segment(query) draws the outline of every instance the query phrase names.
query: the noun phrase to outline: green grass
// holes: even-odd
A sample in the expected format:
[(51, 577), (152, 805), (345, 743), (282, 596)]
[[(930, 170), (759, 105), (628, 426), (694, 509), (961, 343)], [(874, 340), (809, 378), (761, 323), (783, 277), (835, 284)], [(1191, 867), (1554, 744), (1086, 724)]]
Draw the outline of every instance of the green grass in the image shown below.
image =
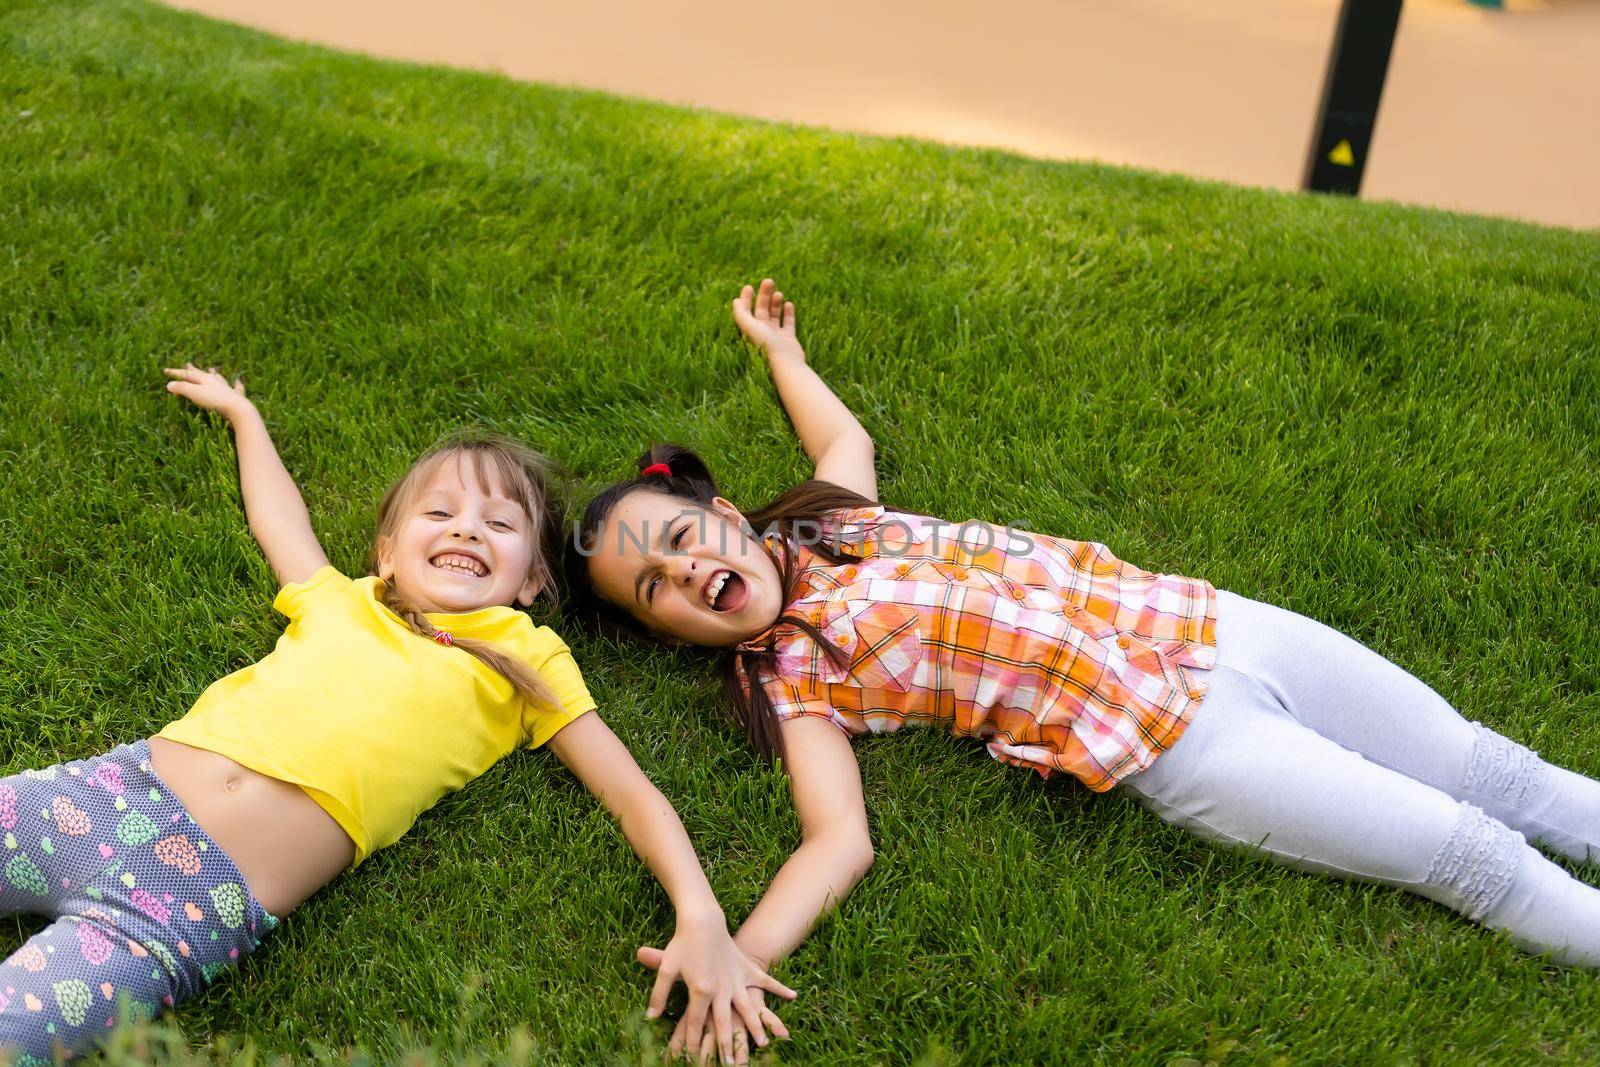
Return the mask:
[[(1282, 604), (1341, 627), (1426, 679), (1465, 711), (1573, 769), (1600, 775), (1600, 237), (1435, 212), (1255, 191), (1150, 174), (815, 131), (333, 54), (134, 2), (0, 0), (0, 721), (0, 771), (80, 757), (157, 730), (217, 677), (266, 653), (278, 632), (271, 576), (243, 524), (228, 432), (162, 392), (159, 366), (191, 359), (244, 373), (337, 565), (360, 568), (378, 494), (439, 433), (471, 423), (519, 435), (597, 481), (617, 475), (649, 439), (683, 439), (705, 450), (737, 501), (757, 503), (807, 472), (759, 362), (737, 343), (725, 307), (739, 283), (772, 273), (798, 301), (812, 359), (878, 439), (884, 498), (912, 509), (1109, 542), (1124, 558)], [(783, 1062), (1308, 1062), (1596, 1059), (1600, 977), (1548, 967), (1439, 907), (1403, 893), (1306, 877), (1209, 848), (1133, 804), (995, 765), (974, 744), (917, 731), (858, 746), (880, 859), (862, 886), (778, 973), (801, 990)], [(422, 1040), (450, 1049), (503, 1047), (522, 1028), (534, 1062), (646, 1061), (665, 1032), (640, 1023), (648, 983), (631, 950), (669, 935), (671, 907), (601, 810), (548, 754), (509, 758), (293, 916), (239, 974), (175, 1016), (195, 1043), (217, 1037), (299, 1057), (356, 1044), (386, 1059)], [(680, 809), (732, 919), (744, 916), (798, 838), (782, 778), (758, 766), (716, 711), (715, 680), (696, 658), (573, 639), (605, 716)], [(11, 950), (33, 922), (7, 921), (0, 951)]]

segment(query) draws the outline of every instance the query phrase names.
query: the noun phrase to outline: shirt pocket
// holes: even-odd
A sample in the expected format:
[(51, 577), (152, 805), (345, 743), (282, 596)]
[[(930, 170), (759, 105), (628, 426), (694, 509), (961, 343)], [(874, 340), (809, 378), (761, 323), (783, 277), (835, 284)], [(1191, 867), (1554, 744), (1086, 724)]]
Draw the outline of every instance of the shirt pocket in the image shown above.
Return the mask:
[(854, 637), (846, 651), (852, 656), (848, 674), (859, 686), (904, 692), (909, 690), (923, 655), (923, 646), (920, 637), (920, 615), (913, 607), (895, 603), (873, 602), (857, 608), (857, 604), (851, 604), (851, 629)]

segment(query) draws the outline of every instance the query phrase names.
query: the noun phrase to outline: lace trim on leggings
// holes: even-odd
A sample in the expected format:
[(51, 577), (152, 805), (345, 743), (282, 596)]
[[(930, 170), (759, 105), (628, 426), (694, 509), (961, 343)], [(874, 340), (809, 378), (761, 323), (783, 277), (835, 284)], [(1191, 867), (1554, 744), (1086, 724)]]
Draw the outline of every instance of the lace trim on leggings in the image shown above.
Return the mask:
[(1462, 898), (1461, 912), (1472, 920), (1481, 922), (1503, 898), (1518, 869), (1526, 843), (1522, 835), (1470, 804), (1462, 802), (1458, 818), (1447, 838), (1431, 862), (1425, 877), (1429, 884), (1449, 890)]
[(1530, 805), (1537, 796), (1544, 782), (1544, 764), (1537, 753), (1498, 734), (1474, 721), (1475, 742), (1464, 784), (1466, 789), (1485, 797), (1506, 801), (1520, 810)]

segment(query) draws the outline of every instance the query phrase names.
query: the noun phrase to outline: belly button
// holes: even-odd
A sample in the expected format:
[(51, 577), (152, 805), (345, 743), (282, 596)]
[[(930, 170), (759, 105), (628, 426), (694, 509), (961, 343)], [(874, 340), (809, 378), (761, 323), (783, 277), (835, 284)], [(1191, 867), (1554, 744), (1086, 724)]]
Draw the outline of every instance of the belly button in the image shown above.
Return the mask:
[(238, 778), (230, 778), (226, 780), (225, 785), (226, 790), (231, 792), (237, 790), (239, 783)]

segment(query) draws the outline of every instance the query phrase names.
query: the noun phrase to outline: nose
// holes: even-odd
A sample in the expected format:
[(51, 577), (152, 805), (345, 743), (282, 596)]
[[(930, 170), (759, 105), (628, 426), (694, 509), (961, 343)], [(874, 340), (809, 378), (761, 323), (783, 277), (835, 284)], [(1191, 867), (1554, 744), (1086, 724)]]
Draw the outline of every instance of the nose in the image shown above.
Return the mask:
[(476, 542), (480, 541), (478, 522), (464, 515), (457, 515), (452, 521), (450, 536), (454, 539)]
[(674, 554), (665, 559), (665, 570), (670, 580), (675, 584), (683, 585), (692, 582), (697, 572), (697, 564), (693, 557), (680, 554)]

